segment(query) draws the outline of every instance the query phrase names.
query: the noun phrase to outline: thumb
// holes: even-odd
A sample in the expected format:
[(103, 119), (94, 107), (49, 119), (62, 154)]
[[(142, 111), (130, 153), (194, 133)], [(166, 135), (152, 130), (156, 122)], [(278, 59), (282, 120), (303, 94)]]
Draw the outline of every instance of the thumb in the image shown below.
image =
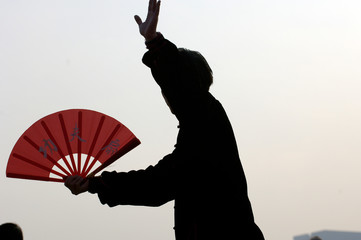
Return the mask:
[(135, 15), (134, 18), (138, 25), (141, 25), (143, 23), (141, 19), (138, 15)]

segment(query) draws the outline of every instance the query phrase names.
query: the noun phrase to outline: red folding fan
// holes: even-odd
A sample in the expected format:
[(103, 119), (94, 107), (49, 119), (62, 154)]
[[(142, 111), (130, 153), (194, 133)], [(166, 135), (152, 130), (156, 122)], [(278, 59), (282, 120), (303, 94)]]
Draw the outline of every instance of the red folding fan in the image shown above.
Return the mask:
[(72, 175), (79, 175), (83, 177), (94, 175), (140, 144), (140, 142), (131, 131), (118, 121), (111, 117), (95, 111), (80, 109), (72, 109), (55, 113), (42, 118), (25, 131), (14, 146), (8, 161), (6, 173), (7, 177), (48, 181), (63, 182), (64, 177)]

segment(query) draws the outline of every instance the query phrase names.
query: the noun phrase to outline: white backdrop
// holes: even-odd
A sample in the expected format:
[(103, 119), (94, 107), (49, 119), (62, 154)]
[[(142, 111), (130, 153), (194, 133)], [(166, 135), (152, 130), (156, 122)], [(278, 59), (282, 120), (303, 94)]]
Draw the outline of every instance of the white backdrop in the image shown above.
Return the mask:
[[(158, 30), (179, 46), (200, 51), (208, 60), (214, 72), (215, 82), (211, 91), (223, 104), (228, 113), (236, 134), (243, 165), (248, 179), (249, 193), (253, 206), (256, 220), (268, 240), (290, 240), (295, 235), (326, 229), (352, 231), (360, 231), (361, 213), (360, 203), (361, 135), (361, 27), (360, 2), (355, 0), (256, 1), (212, 1), (206, 0), (186, 1), (164, 0), (162, 4)], [(1, 0), (0, 5), (0, 154), (0, 223), (11, 221), (22, 226), (26, 240), (56, 239), (150, 239), (159, 240), (174, 239), (173, 226), (173, 202), (158, 208), (123, 206), (112, 208), (101, 205), (95, 195), (88, 194), (73, 196), (62, 184), (5, 178), (7, 159), (17, 139), (30, 125), (45, 115), (68, 108), (87, 108), (105, 113), (121, 121), (137, 135), (143, 143), (107, 169), (121, 171), (144, 168), (155, 163), (172, 150), (177, 132), (177, 121), (170, 113), (149, 71), (140, 61), (146, 49), (133, 17), (136, 13), (145, 18), (148, 1), (96, 0), (57, 1), (39, 0)]]

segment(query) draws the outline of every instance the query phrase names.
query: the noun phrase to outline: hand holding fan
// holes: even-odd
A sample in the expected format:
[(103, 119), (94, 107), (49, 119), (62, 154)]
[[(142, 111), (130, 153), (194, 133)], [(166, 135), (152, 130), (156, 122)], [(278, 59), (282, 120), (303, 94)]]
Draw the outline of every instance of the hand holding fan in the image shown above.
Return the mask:
[(98, 112), (82, 109), (72, 109), (51, 114), (41, 119), (28, 128), (15, 144), (8, 161), (6, 172), (7, 177), (48, 181), (63, 182), (64, 177), (72, 175), (79, 175), (83, 177), (93, 176), (97, 173), (140, 144), (140, 142), (131, 131), (118, 121), (113, 118)]

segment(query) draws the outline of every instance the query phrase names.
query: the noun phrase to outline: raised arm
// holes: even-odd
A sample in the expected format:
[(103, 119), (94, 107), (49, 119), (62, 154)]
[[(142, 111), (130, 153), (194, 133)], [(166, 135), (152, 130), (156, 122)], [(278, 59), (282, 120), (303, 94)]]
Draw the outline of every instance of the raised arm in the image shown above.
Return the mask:
[(162, 2), (155, 0), (151, 0), (149, 1), (148, 12), (147, 17), (145, 21), (143, 22), (141, 18), (137, 15), (134, 16), (135, 20), (139, 26), (139, 30), (140, 34), (144, 37), (146, 41), (149, 41), (153, 39), (157, 36), (156, 31), (158, 22), (158, 18), (160, 9), (160, 3)]

